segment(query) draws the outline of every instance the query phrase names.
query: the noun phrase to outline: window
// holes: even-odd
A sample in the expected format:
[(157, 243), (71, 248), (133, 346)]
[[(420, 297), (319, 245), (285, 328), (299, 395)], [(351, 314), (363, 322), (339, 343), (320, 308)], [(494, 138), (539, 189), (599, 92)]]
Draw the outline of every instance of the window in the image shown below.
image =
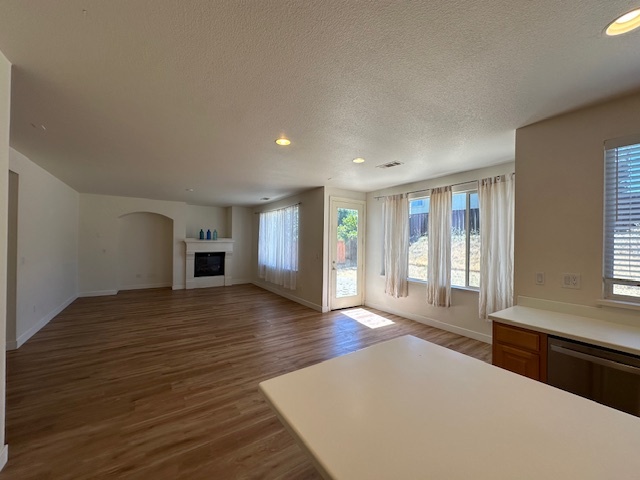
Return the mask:
[(429, 201), (429, 197), (425, 197), (409, 201), (409, 271), (408, 275), (409, 279), (427, 282), (427, 273), (428, 231), (428, 223)]
[(290, 289), (295, 289), (298, 266), (298, 227), (299, 211), (298, 204), (288, 207), (267, 212), (260, 213), (258, 247), (258, 256), (259, 278)]
[(478, 192), (462, 192), (453, 194), (452, 199), (451, 264), (452, 268), (451, 275), (451, 286), (478, 288), (480, 283), (480, 241)]
[[(478, 193), (474, 191), (454, 193), (452, 198), (451, 281), (451, 286), (479, 288), (480, 280), (480, 242)], [(409, 241), (409, 279), (427, 282), (429, 197), (410, 200), (409, 211), (410, 232)]]
[(604, 284), (605, 298), (617, 300), (640, 302), (640, 143), (628, 144), (613, 141), (605, 143), (606, 152), (605, 157), (604, 254)]

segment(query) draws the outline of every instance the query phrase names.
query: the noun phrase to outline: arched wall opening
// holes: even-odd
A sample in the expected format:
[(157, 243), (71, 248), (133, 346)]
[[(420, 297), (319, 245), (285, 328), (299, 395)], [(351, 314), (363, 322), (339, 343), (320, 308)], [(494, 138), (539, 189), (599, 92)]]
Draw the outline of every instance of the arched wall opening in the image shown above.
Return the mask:
[(149, 212), (136, 212), (119, 216), (118, 221), (118, 257), (117, 280), (118, 290), (125, 290), (167, 287), (172, 286), (173, 274), (173, 220), (163, 215)]

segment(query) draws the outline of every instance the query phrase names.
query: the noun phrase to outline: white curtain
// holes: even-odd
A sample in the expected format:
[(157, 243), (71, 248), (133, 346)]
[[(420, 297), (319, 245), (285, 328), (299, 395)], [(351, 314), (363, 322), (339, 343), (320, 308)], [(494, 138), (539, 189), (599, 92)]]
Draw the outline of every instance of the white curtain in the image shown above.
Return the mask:
[(515, 172), (509, 175), (487, 178), (480, 181), (479, 196), (481, 253), (480, 258), (480, 276), (479, 314), (484, 320), (491, 313), (513, 306), (514, 227), (515, 185)]
[(288, 207), (264, 213), (260, 213), (259, 224), (258, 257), (259, 277), (268, 282), (283, 286), (289, 289), (295, 290), (298, 267), (298, 221), (299, 211), (298, 204)]
[(384, 208), (384, 253), (385, 293), (397, 298), (408, 296), (408, 256), (409, 234), (409, 214), (408, 199), (406, 193), (385, 197)]
[(450, 306), (451, 286), (451, 231), (452, 209), (452, 192), (451, 187), (442, 187), (431, 190), (428, 223), (428, 252), (427, 283), (427, 301), (429, 305), (446, 307)]

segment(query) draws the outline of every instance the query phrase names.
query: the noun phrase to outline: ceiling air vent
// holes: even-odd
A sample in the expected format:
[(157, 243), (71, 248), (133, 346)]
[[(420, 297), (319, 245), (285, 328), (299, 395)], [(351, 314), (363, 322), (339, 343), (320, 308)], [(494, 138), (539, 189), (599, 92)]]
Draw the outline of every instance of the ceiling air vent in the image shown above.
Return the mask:
[(382, 164), (375, 167), (378, 168), (385, 169), (395, 167), (403, 164), (403, 162), (394, 161), (384, 164)]

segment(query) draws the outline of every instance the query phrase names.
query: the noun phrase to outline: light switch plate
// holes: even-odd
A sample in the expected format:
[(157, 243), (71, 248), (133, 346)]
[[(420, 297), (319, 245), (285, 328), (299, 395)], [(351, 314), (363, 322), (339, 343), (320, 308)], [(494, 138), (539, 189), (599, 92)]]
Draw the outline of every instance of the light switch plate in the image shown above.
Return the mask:
[(538, 285), (544, 285), (545, 283), (545, 273), (543, 272), (536, 272), (535, 275), (535, 284)]

